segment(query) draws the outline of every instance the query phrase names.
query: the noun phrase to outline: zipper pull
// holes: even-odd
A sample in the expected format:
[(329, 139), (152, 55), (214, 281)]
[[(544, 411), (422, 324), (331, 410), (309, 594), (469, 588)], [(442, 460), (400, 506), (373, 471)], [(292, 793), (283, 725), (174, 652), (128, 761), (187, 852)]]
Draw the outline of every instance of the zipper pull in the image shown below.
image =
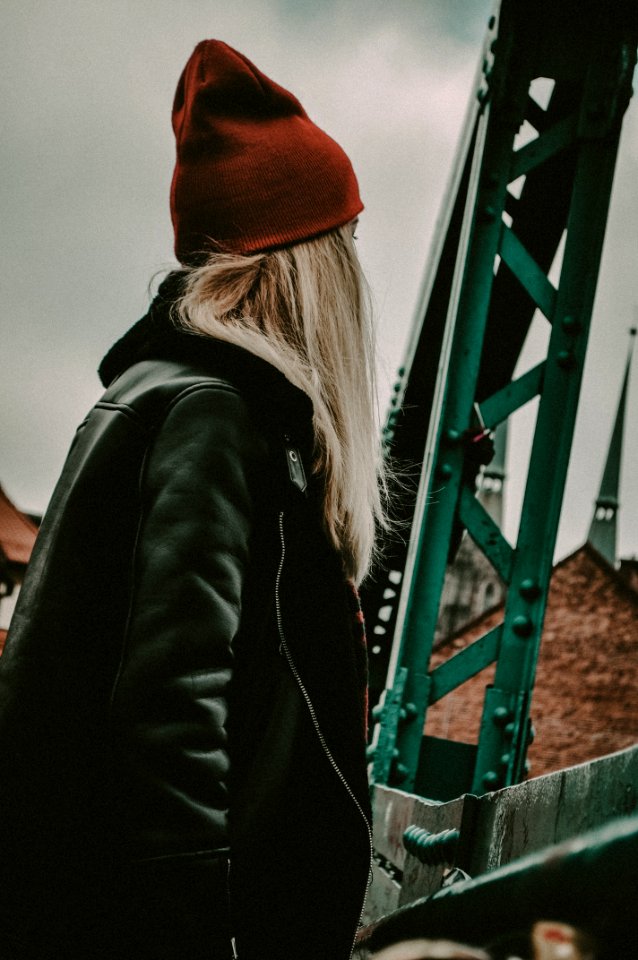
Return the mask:
[(289, 475), (291, 482), (299, 489), (301, 493), (305, 493), (307, 488), (307, 482), (301, 457), (298, 449), (291, 444), (290, 437), (286, 435), (285, 439), (286, 443), (285, 451)]

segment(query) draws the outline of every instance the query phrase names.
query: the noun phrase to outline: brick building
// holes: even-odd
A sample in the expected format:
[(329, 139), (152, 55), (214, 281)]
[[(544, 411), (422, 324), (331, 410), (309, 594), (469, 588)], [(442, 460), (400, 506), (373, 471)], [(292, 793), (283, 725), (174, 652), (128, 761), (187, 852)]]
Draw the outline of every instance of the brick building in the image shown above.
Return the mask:
[[(608, 563), (590, 544), (586, 544), (555, 566), (549, 597), (532, 706), (532, 716), (537, 735), (528, 755), (533, 776), (553, 771), (621, 749), (638, 742), (638, 592), (627, 577)], [(466, 742), (476, 742), (486, 686), (492, 680), (494, 668), (490, 667), (428, 710), (426, 734)], [(503, 616), (503, 605), (499, 604), (437, 646), (431, 664), (433, 668), (499, 623)]]

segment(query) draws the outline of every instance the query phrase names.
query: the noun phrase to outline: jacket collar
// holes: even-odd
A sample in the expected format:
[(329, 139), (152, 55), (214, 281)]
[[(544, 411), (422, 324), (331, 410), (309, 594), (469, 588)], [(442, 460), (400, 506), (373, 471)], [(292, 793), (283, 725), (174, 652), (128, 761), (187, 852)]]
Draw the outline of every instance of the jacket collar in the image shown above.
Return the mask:
[(171, 317), (171, 307), (181, 294), (184, 272), (176, 271), (169, 274), (161, 284), (148, 312), (116, 342), (106, 354), (97, 371), (105, 388), (126, 369), (139, 361), (153, 359), (169, 359), (203, 365), (215, 375), (224, 376), (261, 406), (265, 404), (271, 407), (273, 413), (282, 418), (284, 424), (290, 424), (298, 435), (312, 436), (312, 404), (310, 398), (293, 384), (278, 370), (261, 358), (235, 345), (191, 333), (177, 326)]

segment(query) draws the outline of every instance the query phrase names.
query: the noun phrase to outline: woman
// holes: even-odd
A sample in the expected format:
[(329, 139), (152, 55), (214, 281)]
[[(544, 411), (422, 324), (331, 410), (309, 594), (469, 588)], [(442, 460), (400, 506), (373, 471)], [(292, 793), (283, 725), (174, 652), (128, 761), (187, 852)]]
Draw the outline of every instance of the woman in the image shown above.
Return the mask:
[(147, 315), (112, 348), (99, 370), (107, 391), (79, 428), (40, 533), (0, 665), (0, 957), (227, 959), (233, 946), (242, 959), (348, 960), (363, 905), (370, 864), (369, 808), (365, 771), (365, 657), (363, 627), (354, 587), (368, 568), (379, 507), (370, 332), (351, 230), (362, 207), (354, 174), (345, 153), (310, 120), (297, 100), (224, 43), (206, 40), (195, 49), (180, 80), (172, 113), (178, 153), (170, 198), (177, 256), (183, 267), (166, 278)]

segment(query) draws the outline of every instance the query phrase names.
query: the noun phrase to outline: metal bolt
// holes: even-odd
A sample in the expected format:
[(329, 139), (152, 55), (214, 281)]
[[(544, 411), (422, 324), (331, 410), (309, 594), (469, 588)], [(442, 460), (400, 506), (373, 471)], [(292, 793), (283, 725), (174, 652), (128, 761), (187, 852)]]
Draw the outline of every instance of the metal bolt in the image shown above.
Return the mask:
[(498, 774), (494, 771), (489, 771), (483, 776), (482, 781), (485, 787), (489, 789), (497, 786), (499, 782), (499, 778)]
[(459, 829), (447, 829), (435, 834), (423, 828), (412, 825), (403, 832), (403, 843), (406, 850), (422, 862), (430, 865), (453, 864), (460, 835)]
[(557, 358), (557, 362), (560, 367), (567, 370), (573, 367), (575, 363), (574, 355), (568, 350), (563, 350), (558, 353)]
[(516, 726), (512, 721), (506, 724), (504, 729), (504, 733), (507, 738), (512, 738), (515, 732)]
[(571, 315), (568, 315), (563, 318), (562, 323), (563, 330), (568, 333), (573, 334), (580, 332), (581, 328), (581, 324), (579, 320), (575, 317)]
[(448, 463), (446, 462), (441, 464), (440, 469), (440, 473), (444, 478), (448, 478), (452, 476), (453, 472), (453, 467)]
[(504, 767), (506, 767), (509, 765), (511, 757), (509, 753), (505, 753), (501, 756), (500, 760), (500, 764)]
[(539, 596), (541, 591), (538, 583), (534, 580), (530, 578), (526, 578), (521, 582), (519, 590), (520, 594), (526, 599), (531, 600), (535, 599)]
[(459, 431), (453, 428), (446, 429), (446, 439), (451, 443), (457, 443), (459, 440), (461, 435)]
[(527, 615), (518, 615), (513, 619), (512, 626), (514, 633), (521, 637), (527, 637), (532, 633), (533, 627), (533, 622)]
[(499, 725), (503, 725), (509, 720), (511, 716), (510, 712), (507, 707), (503, 706), (499, 706), (495, 708), (493, 715), (493, 720), (495, 724)]

